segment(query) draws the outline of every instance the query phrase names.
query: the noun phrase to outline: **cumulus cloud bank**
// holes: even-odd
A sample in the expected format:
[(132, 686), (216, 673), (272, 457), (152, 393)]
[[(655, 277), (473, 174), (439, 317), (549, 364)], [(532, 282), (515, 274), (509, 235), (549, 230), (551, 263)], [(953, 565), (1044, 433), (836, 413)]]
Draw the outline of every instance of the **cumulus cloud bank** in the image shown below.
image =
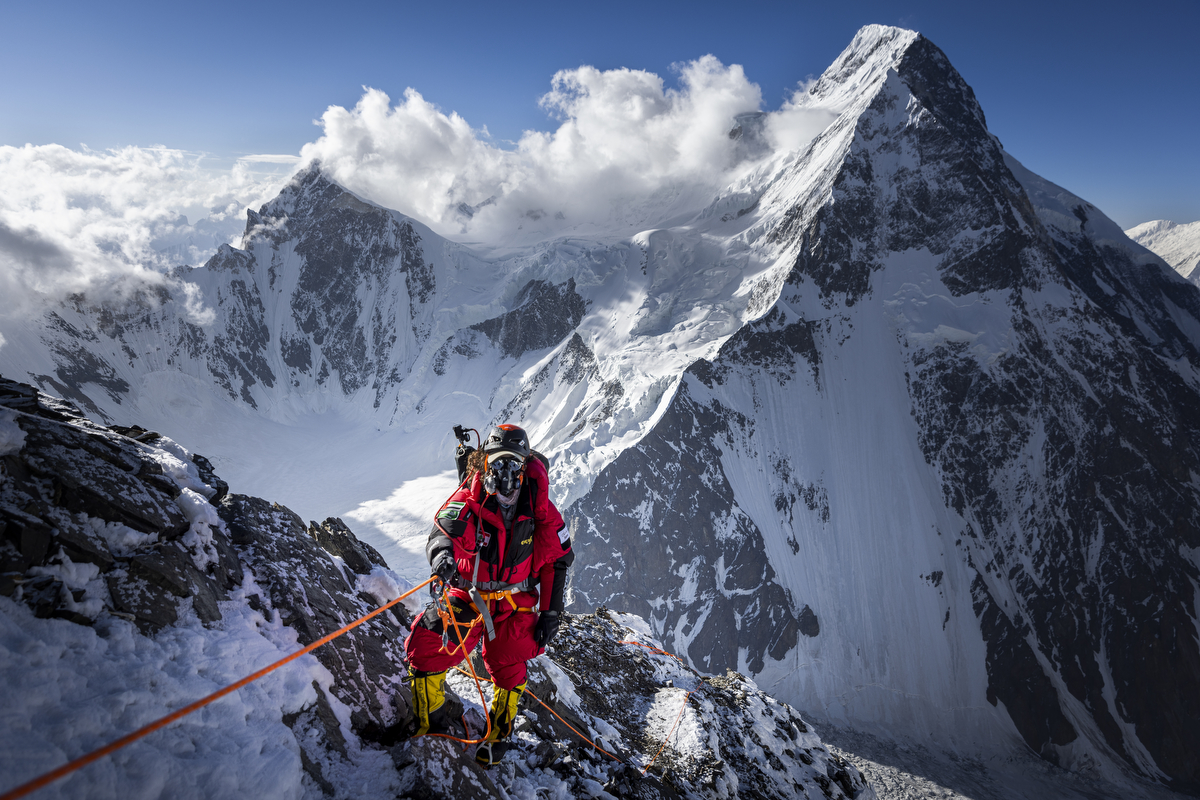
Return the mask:
[[(510, 150), (491, 142), (485, 129), (476, 129), (456, 113), (445, 114), (410, 87), (394, 106), (386, 93), (369, 88), (354, 108), (330, 107), (320, 121), (325, 134), (301, 150), (304, 162), (316, 159), (338, 182), (380, 204), (422, 219), (443, 233), (463, 233), (484, 241), (504, 241), (518, 229), (537, 235), (582, 225), (647, 224), (705, 201), (749, 157), (802, 146), (831, 121), (831, 113), (790, 102), (771, 114), (756, 115), (762, 103), (761, 92), (738, 65), (726, 66), (712, 55), (678, 66), (680, 88), (667, 88), (659, 75), (629, 68), (603, 71), (587, 66), (558, 72), (540, 105), (561, 122), (552, 132), (527, 131)], [(744, 115), (760, 117), (762, 146), (754, 153), (729, 133)]]
[[(668, 87), (659, 75), (639, 70), (584, 67), (557, 72), (540, 103), (558, 126), (549, 132), (527, 131), (518, 142), (499, 145), (456, 113), (445, 113), (410, 88), (396, 104), (383, 92), (368, 88), (354, 108), (330, 107), (321, 118), (322, 135), (296, 155), (245, 155), (230, 168), (210, 168), (199, 155), (162, 147), (94, 151), (53, 145), (0, 148), (0, 318), (50, 298), (81, 292), (93, 300), (126, 297), (140, 288), (165, 282), (169, 266), (203, 263), (221, 242), (237, 243), (247, 207), (256, 207), (276, 194), (294, 167), (317, 159), (334, 179), (370, 200), (420, 219), (446, 235), (497, 244), (569, 232), (638, 230), (702, 207), (741, 170), (779, 151), (799, 149), (831, 121), (832, 113), (806, 107), (802, 89), (778, 110), (763, 114), (761, 90), (737, 67), (708, 56), (677, 66), (678, 88)], [(199, 323), (208, 317), (194, 288), (174, 283), (175, 294)]]
[[(285, 175), (264, 175), (239, 162), (228, 170), (205, 169), (199, 156), (172, 149), (131, 147), (109, 151), (74, 150), (58, 145), (20, 147), (0, 146), (0, 298), (0, 313), (14, 313), (40, 298), (82, 293), (93, 299), (120, 297), (146, 286), (164, 283), (164, 269), (182, 263), (198, 264), (240, 228), (247, 205), (261, 202), (281, 186)], [(205, 315), (193, 292), (186, 306), (202, 320)], [(182, 214), (191, 213), (198, 222), (190, 223)]]

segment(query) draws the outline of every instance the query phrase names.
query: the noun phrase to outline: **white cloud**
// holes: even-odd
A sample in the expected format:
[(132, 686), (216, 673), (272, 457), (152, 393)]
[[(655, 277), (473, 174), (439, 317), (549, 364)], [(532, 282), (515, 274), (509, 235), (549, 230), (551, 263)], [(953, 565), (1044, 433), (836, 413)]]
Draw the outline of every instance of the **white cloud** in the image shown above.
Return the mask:
[[(181, 263), (198, 264), (242, 226), (246, 205), (262, 202), (279, 189), (285, 176), (258, 174), (240, 162), (227, 170), (205, 169), (200, 156), (166, 148), (128, 148), (108, 151), (74, 150), (58, 145), (0, 147), (0, 297), (0, 312), (11, 313), (39, 297), (83, 293), (92, 299), (125, 295), (145, 285), (162, 284), (164, 268)], [(197, 297), (190, 297), (189, 306), (203, 318)], [(191, 213), (195, 224), (182, 217)]]
[(245, 164), (256, 163), (285, 164), (296, 164), (302, 160), (298, 155), (276, 154), (252, 154), (239, 157), (237, 161)]
[[(760, 115), (761, 92), (738, 65), (726, 66), (710, 55), (678, 66), (678, 88), (668, 88), (660, 76), (642, 70), (581, 68), (557, 72), (540, 104), (559, 124), (550, 132), (528, 131), (507, 149), (491, 142), (485, 128), (474, 128), (457, 113), (444, 113), (411, 88), (395, 103), (381, 91), (368, 88), (354, 108), (330, 107), (321, 118), (322, 135), (296, 156), (269, 153), (241, 156), (230, 167), (216, 168), (202, 155), (161, 147), (94, 151), (53, 145), (0, 148), (0, 315), (16, 311), (30, 301), (82, 292), (92, 299), (126, 296), (147, 284), (159, 284), (169, 266), (203, 263), (221, 242), (238, 243), (248, 206), (256, 207), (278, 193), (292, 165), (319, 159), (329, 174), (352, 190), (380, 204), (417, 217), (445, 233), (493, 243), (576, 230), (647, 228), (677, 213), (699, 209), (749, 161), (803, 145), (830, 122), (831, 114), (796, 102), (802, 93), (777, 111)], [(176, 293), (197, 322), (209, 318), (197, 293)], [(747, 132), (740, 140), (729, 137), (736, 123)]]
[(793, 95), (778, 111), (768, 115), (765, 124), (766, 134), (774, 150), (795, 150), (803, 147), (836, 119), (837, 114), (834, 110), (812, 105), (806, 94), (817, 79), (812, 79), (800, 83)]
[[(500, 241), (507, 239), (520, 227), (527, 233), (548, 233), (585, 223), (597, 226), (653, 224), (655, 212), (662, 216), (693, 206), (724, 184), (747, 151), (729, 136), (736, 116), (758, 110), (762, 102), (760, 88), (747, 79), (740, 65), (726, 66), (710, 55), (679, 66), (680, 88), (665, 88), (663, 78), (649, 72), (627, 69), (601, 70), (587, 66), (558, 72), (540, 104), (561, 122), (553, 132), (527, 131), (511, 151), (490, 143), (485, 129), (474, 129), (458, 113), (445, 114), (410, 87), (395, 105), (383, 91), (367, 89), (355, 108), (329, 107), (320, 121), (325, 134), (301, 150), (304, 162), (318, 158), (329, 174), (348, 188), (380, 204), (420, 218), (445, 233), (467, 233), (473, 240)], [(790, 104), (768, 116), (768, 141), (774, 148), (796, 148), (829, 124), (829, 114)]]

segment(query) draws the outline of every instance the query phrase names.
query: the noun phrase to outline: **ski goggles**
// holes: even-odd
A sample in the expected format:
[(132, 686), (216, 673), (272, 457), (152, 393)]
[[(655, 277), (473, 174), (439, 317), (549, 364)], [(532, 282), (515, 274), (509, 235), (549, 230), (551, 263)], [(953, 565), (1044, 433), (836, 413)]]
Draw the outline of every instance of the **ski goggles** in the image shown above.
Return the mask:
[(514, 456), (506, 455), (495, 459), (489, 459), (488, 464), (489, 470), (494, 470), (498, 473), (513, 473), (518, 472), (524, 467), (524, 460)]

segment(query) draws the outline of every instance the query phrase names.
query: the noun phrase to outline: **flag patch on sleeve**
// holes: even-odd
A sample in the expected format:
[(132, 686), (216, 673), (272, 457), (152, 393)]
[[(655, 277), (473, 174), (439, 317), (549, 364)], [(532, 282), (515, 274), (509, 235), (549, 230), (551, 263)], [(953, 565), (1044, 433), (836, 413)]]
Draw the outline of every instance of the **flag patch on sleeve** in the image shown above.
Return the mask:
[(466, 505), (466, 502), (450, 502), (437, 514), (437, 519), (450, 519), (455, 520), (459, 519)]

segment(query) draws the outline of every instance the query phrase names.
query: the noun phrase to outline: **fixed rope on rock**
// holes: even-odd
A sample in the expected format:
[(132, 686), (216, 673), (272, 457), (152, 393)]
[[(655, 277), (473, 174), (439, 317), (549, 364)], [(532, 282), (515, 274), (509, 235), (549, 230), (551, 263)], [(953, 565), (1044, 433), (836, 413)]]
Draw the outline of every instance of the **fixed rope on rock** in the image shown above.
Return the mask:
[[(663, 751), (673, 735), (692, 696), (696, 689), (687, 692), (684, 701), (670, 730), (652, 759), (641, 772), (644, 776)], [(677, 656), (664, 650), (633, 640), (620, 640), (617, 644), (635, 645), (674, 659), (687, 669), (698, 675), (696, 671), (690, 667)]]
[[(593, 740), (570, 724), (549, 705), (527, 688), (524, 693), (529, 695), (590, 746), (618, 763), (627, 764), (630, 763), (602, 748)], [(641, 775), (646, 775), (666, 747), (678, 726), (692, 695), (697, 689), (688, 691), (672, 726), (659, 748), (645, 767), (640, 769)], [(636, 645), (674, 659), (687, 669), (698, 675), (698, 673), (675, 655), (661, 649), (632, 640), (620, 640), (618, 644)], [(475, 680), (483, 706), (483, 694), (479, 676), (475, 672), (469, 656), (466, 660), (470, 669), (470, 674), (459, 667), (454, 668), (463, 675), (469, 675)], [(444, 737), (471, 744), (476, 743), (476, 740), (467, 741), (443, 734), (424, 734)], [(467, 626), (468, 630), (479, 622), (477, 617), (474, 622)]]
[(431, 578), (360, 618), (297, 651), (250, 675), (153, 722), (105, 746), (86, 754), (11, 790), (0, 796), (0, 800), (17, 800), (66, 776), (152, 733), (249, 684), (333, 640), (386, 611), (432, 582)]

